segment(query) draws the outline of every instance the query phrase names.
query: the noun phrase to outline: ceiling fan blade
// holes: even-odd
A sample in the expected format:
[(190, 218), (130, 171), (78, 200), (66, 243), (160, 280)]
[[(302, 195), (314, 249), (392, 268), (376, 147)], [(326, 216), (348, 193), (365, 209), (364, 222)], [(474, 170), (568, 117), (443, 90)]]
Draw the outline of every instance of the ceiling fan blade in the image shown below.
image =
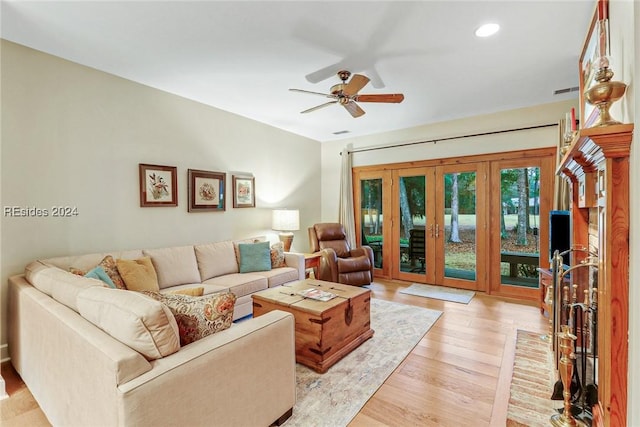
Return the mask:
[(359, 102), (370, 102), (391, 103), (401, 103), (404, 99), (404, 94), (371, 94), (369, 95), (356, 95), (353, 99)]
[(355, 118), (359, 117), (365, 114), (365, 111), (361, 108), (353, 101), (349, 101), (348, 103), (344, 104), (343, 105), (348, 112)]
[(348, 96), (352, 96), (356, 94), (369, 82), (369, 78), (362, 75), (354, 74), (351, 79), (346, 85), (343, 90), (343, 93)]
[(305, 78), (308, 82), (313, 83), (318, 83), (331, 77), (335, 76), (337, 71), (344, 68), (340, 62), (328, 66), (306, 75)]
[(290, 87), (289, 91), (304, 93), (318, 95), (323, 96), (329, 98), (336, 98), (337, 96), (333, 94), (331, 94), (316, 92), (306, 90), (291, 88)]
[(326, 103), (325, 103), (308, 109), (303, 111), (301, 111), (301, 114), (312, 112), (338, 102), (339, 101), (331, 101)]

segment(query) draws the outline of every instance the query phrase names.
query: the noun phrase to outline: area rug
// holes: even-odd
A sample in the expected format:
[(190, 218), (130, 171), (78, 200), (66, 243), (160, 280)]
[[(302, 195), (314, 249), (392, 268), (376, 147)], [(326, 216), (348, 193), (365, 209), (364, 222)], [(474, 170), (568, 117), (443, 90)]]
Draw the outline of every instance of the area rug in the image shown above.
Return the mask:
[(401, 293), (442, 300), (467, 304), (471, 301), (475, 294), (475, 292), (471, 291), (453, 288), (415, 283), (407, 288), (400, 290)]
[(562, 402), (550, 400), (553, 390), (554, 376), (552, 354), (549, 342), (542, 339), (540, 334), (518, 329), (517, 334), (515, 356), (506, 425), (513, 427), (526, 426), (530, 427), (550, 425), (550, 416), (558, 412), (554, 409), (562, 406)]
[(297, 400), (292, 417), (283, 425), (287, 427), (301, 426), (328, 427), (346, 426), (388, 377), (404, 359), (436, 321), (443, 312), (376, 299), (371, 299), (371, 325), (375, 332), (373, 337), (365, 342), (332, 367), (324, 374), (320, 374), (300, 364), (296, 364), (297, 390)]

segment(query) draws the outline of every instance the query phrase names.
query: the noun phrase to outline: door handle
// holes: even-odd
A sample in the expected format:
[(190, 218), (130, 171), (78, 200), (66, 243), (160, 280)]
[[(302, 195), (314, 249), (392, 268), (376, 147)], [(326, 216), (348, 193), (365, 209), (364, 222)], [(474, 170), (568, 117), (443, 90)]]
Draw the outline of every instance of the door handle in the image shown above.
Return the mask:
[(439, 236), (439, 224), (436, 224), (435, 229), (435, 237), (438, 238)]

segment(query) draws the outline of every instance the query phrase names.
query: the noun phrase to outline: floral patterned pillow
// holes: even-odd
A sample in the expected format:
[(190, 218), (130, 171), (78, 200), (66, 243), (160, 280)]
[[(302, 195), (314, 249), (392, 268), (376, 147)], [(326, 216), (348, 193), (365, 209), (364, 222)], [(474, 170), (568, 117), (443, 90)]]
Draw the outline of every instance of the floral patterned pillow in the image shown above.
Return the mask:
[(107, 255), (98, 265), (102, 267), (115, 285), (117, 289), (127, 290), (127, 288), (123, 279), (118, 271), (116, 261), (111, 255)]
[(271, 265), (272, 268), (286, 267), (284, 252), (284, 246), (282, 242), (279, 242), (272, 245), (270, 249)]
[(206, 295), (201, 297), (195, 297), (177, 294), (163, 294), (152, 291), (141, 291), (145, 294), (165, 304), (173, 313), (178, 325), (181, 347), (207, 336), (226, 329), (231, 326), (236, 298), (234, 294), (229, 292)]
[[(102, 267), (113, 283), (117, 289), (127, 290), (126, 286), (123, 279), (118, 271), (116, 261), (111, 255), (107, 255), (97, 266)], [(68, 271), (76, 275), (84, 276), (88, 272), (74, 267), (70, 267)]]

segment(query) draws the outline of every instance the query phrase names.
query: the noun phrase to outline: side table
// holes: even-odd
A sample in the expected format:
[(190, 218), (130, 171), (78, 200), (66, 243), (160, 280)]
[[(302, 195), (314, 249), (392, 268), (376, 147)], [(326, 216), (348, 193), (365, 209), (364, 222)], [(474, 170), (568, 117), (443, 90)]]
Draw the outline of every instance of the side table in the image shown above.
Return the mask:
[(304, 253), (305, 261), (305, 278), (309, 278), (310, 274), (309, 269), (312, 269), (314, 274), (313, 278), (318, 279), (318, 270), (320, 263), (320, 257), (321, 257), (320, 253)]

